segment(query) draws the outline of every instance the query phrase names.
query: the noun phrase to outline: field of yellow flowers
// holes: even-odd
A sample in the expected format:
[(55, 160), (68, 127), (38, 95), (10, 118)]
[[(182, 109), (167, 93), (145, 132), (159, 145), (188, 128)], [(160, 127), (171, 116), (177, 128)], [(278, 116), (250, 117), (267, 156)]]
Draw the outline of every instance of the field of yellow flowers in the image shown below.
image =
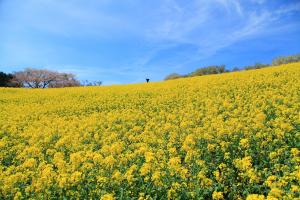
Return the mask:
[(0, 199), (124, 199), (292, 199), (300, 197), (300, 70), (300, 62), (286, 65), (255, 70), (174, 80), (154, 83), (117, 86), (90, 87), (55, 89), (0, 89)]

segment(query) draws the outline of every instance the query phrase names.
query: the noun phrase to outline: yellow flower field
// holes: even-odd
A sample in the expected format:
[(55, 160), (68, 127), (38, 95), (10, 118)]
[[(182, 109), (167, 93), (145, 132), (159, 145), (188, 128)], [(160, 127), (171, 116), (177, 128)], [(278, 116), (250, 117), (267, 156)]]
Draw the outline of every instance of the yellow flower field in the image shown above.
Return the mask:
[(54, 89), (0, 89), (0, 199), (48, 199), (52, 198), (67, 199), (242, 199), (291, 199), (300, 198), (300, 62), (262, 69), (182, 79), (162, 82), (116, 86), (89, 87)]

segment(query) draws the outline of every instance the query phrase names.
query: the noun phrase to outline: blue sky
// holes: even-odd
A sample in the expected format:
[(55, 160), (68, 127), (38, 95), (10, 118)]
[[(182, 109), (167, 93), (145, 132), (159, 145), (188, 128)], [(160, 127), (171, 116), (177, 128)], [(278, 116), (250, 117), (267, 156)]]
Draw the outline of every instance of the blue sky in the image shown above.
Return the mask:
[(161, 0), (64, 0), (0, 0), (0, 71), (11, 72), (23, 69), (27, 67), (40, 68), (46, 68), (59, 71), (75, 73), (80, 80), (101, 80), (105, 85), (143, 82), (146, 76), (153, 81), (161, 80), (167, 75), (173, 72), (187, 73), (206, 65), (225, 64), (227, 68), (248, 65), (258, 62), (269, 63), (276, 56), (300, 53), (300, 0), (294, 0)]

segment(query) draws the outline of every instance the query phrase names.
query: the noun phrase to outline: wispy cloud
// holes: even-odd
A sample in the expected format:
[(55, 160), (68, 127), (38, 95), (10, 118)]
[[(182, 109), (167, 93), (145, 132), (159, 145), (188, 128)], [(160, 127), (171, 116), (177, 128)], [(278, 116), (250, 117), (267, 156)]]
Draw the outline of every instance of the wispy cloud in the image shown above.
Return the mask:
[(222, 6), (226, 9), (227, 13), (235, 12), (241, 16), (243, 16), (243, 9), (239, 1), (240, 0), (216, 0), (216, 2), (222, 4)]
[[(203, 1), (200, 0), (196, 1), (190, 1), (190, 6), (179, 7), (176, 1), (167, 1), (168, 4), (165, 8), (172, 11), (168, 12), (173, 17), (164, 16), (159, 26), (154, 28), (151, 35), (155, 38), (159, 39), (163, 42), (167, 42), (179, 45), (187, 44), (194, 45), (199, 50), (193, 54), (186, 57), (186, 61), (178, 65), (185, 66), (186, 63), (206, 58), (215, 54), (220, 50), (229, 46), (239, 41), (269, 33), (279, 30), (281, 26), (286, 26), (286, 23), (280, 23), (281, 18), (291, 13), (300, 11), (299, 3), (294, 3), (281, 6), (274, 10), (271, 10), (267, 7), (255, 8), (243, 7), (238, 0), (225, 0)], [(164, 49), (157, 49), (158, 52), (151, 52), (151, 55), (159, 54), (159, 51)], [(262, 4), (266, 1), (261, 0), (252, 2)], [(222, 22), (230, 24), (229, 26), (222, 27)], [(220, 12), (220, 16), (215, 15), (216, 10)], [(213, 23), (215, 27), (211, 28), (210, 22)], [(210, 20), (212, 19), (219, 21), (220, 23)], [(169, 46), (165, 44), (165, 48), (169, 48)], [(151, 56), (146, 59), (151, 60)], [(192, 33), (196, 30), (197, 34)], [(202, 34), (201, 32), (204, 32), (208, 34)], [(189, 16), (185, 14), (189, 12)]]

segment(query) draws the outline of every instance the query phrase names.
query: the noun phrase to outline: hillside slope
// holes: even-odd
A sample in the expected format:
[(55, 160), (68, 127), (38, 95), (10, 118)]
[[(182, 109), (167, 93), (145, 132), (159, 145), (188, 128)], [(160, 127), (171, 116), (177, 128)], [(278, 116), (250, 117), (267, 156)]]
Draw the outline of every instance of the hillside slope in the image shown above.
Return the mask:
[(243, 198), (264, 199), (262, 195), (281, 199), (300, 197), (300, 153), (300, 62), (276, 67), (217, 75), (189, 78), (163, 82), (117, 86), (71, 88), (55, 89), (0, 89), (0, 199), (21, 198), (53, 198), (62, 197), (85, 198), (122, 199), (131, 198), (176, 199), (204, 199)]

